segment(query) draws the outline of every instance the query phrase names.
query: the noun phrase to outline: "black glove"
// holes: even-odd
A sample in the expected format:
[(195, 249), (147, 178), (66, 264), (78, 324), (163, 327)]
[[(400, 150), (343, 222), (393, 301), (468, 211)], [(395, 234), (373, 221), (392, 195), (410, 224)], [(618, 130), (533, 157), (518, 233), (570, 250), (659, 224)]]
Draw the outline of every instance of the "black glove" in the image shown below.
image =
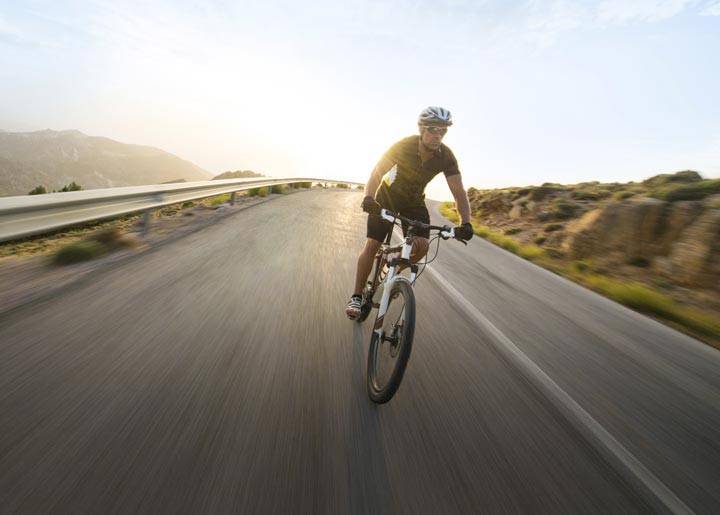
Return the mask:
[(465, 241), (469, 240), (473, 237), (474, 233), (472, 225), (470, 222), (467, 222), (454, 228), (455, 237), (456, 239)]
[(381, 209), (380, 204), (371, 196), (365, 196), (361, 206), (364, 211), (370, 214), (379, 214)]

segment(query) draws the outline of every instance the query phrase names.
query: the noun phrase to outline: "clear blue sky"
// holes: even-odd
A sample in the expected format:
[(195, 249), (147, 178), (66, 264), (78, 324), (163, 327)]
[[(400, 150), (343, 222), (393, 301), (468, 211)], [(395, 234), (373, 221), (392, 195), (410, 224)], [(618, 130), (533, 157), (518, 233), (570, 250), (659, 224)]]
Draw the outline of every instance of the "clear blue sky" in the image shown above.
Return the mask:
[[(720, 0), (487, 1), (446, 0), (322, 1), (206, 2), (5, 1), (0, 11), (0, 127), (7, 130), (74, 129), (123, 141), (157, 146), (192, 161), (214, 173), (230, 169), (252, 169), (272, 174), (320, 174), (365, 181), (376, 160), (392, 142), (416, 131), (415, 120), (420, 108), (440, 104), (452, 110), (457, 122), (445, 140), (459, 158), (466, 186), (487, 187), (590, 180), (617, 181), (636, 180), (664, 171), (696, 169), (708, 176), (720, 176)], [(434, 184), (430, 193), (443, 197), (447, 192)]]

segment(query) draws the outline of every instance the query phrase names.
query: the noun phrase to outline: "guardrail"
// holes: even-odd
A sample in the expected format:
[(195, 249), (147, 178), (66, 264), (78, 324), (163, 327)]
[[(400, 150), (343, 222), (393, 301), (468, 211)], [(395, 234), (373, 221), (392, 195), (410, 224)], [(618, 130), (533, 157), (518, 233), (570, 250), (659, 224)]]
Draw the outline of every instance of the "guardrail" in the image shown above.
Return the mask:
[(283, 177), (285, 178), (265, 178), (233, 179), (101, 189), (26, 196), (0, 197), (0, 242), (53, 231), (74, 225), (108, 219), (140, 212), (146, 212), (146, 227), (149, 220), (149, 213), (164, 206), (228, 193), (232, 193), (231, 202), (235, 199), (234, 193), (259, 187), (306, 182), (359, 185), (353, 182), (318, 178)]

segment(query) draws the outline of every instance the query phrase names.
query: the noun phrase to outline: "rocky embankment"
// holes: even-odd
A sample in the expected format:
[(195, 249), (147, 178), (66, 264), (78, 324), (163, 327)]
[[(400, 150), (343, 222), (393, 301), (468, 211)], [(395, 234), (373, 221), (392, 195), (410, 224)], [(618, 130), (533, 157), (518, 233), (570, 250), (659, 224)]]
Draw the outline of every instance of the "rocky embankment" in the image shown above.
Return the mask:
[(566, 185), (548, 183), (535, 187), (480, 190), (472, 188), (468, 191), (475, 219), (480, 223), (514, 238), (523, 244), (533, 244), (542, 247), (548, 257), (615, 279), (638, 281), (659, 290), (678, 301), (720, 313), (720, 179), (704, 179), (695, 171), (685, 171), (677, 173), (657, 175), (639, 183), (604, 183), (594, 182)]

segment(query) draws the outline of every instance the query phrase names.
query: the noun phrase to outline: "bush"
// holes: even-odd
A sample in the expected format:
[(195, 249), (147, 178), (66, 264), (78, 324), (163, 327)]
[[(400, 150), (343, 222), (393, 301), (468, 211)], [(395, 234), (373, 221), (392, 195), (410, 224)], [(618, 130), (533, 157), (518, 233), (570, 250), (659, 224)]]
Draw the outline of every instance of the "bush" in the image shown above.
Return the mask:
[(349, 189), (349, 185), (345, 183), (337, 183), (336, 186), (337, 188), (344, 189)]
[(268, 187), (261, 187), (263, 188), (259, 188), (259, 190), (257, 194), (257, 196), (261, 197), (265, 197), (268, 195), (269, 191)]
[(63, 192), (78, 191), (82, 190), (82, 187), (73, 181), (70, 184), (66, 185), (60, 190), (58, 191)]
[(555, 201), (550, 214), (553, 218), (557, 219), (562, 220), (574, 217), (579, 210), (581, 209), (579, 205), (574, 203), (568, 202), (564, 200), (559, 199)]
[(28, 195), (33, 195), (44, 194), (48, 193), (45, 187), (41, 185), (39, 185), (29, 192)]
[(226, 202), (229, 202), (230, 198), (230, 194), (229, 193), (227, 194), (222, 194), (214, 197), (210, 197), (209, 202), (211, 206), (217, 206)]
[(509, 228), (504, 231), (504, 234), (507, 235), (511, 235), (516, 234), (522, 232), (522, 229), (515, 227), (511, 228)]
[(70, 264), (84, 261), (92, 259), (106, 252), (109, 248), (98, 241), (89, 240), (72, 243), (62, 248), (55, 254), (53, 259), (56, 264)]
[(653, 188), (670, 184), (671, 183), (686, 183), (699, 182), (703, 180), (702, 176), (697, 171), (687, 170), (671, 174), (658, 174), (643, 181), (642, 184), (648, 187)]
[(582, 260), (576, 260), (571, 264), (571, 268), (573, 272), (580, 273), (585, 273), (590, 269), (591, 265), (590, 261)]
[(181, 209), (184, 209), (191, 208), (195, 206), (195, 203), (192, 201), (184, 201), (181, 205)]
[(547, 238), (544, 236), (538, 236), (534, 238), (533, 242), (537, 245), (541, 245), (545, 242)]
[(554, 224), (549, 224), (545, 226), (544, 231), (547, 232), (552, 232), (563, 229), (563, 225), (562, 224), (552, 223)]
[(630, 191), (626, 190), (622, 190), (614, 193), (613, 198), (617, 200), (623, 200), (631, 197), (635, 195), (635, 192)]
[(607, 189), (580, 189), (572, 192), (571, 197), (577, 200), (600, 200), (609, 197), (612, 193)]
[(284, 194), (286, 190), (284, 185), (279, 184), (277, 185), (272, 185), (270, 189), (270, 193), (277, 194)]
[(644, 268), (648, 267), (650, 265), (650, 261), (646, 258), (642, 257), (634, 257), (627, 260), (627, 263), (634, 266)]
[(690, 183), (670, 184), (654, 190), (650, 193), (652, 197), (671, 202), (683, 200), (697, 200), (702, 199), (713, 194), (720, 193), (720, 179), (708, 179)]

